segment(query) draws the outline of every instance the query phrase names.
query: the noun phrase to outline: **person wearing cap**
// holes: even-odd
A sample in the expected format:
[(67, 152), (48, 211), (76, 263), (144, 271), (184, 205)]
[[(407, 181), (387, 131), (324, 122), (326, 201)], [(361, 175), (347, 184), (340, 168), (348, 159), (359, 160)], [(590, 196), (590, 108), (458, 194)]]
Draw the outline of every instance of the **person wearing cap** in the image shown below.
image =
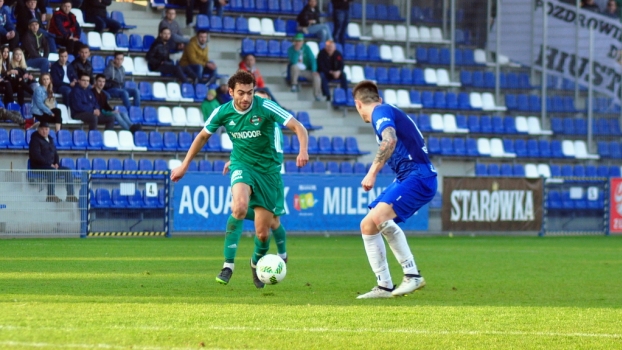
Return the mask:
[(37, 68), (43, 73), (49, 72), (49, 63), (48, 59), (49, 51), (48, 41), (45, 35), (39, 28), (39, 22), (35, 19), (29, 19), (28, 30), (22, 39), (22, 47), (25, 53), (27, 66)]
[(29, 24), (31, 19), (36, 19), (39, 24), (39, 31), (44, 34), (47, 40), (50, 52), (56, 53), (57, 49), (55, 41), (55, 36), (46, 30), (44, 24), (47, 18), (45, 1), (29, 0), (24, 1), (18, 0), (15, 5), (14, 13), (17, 21), (16, 28), (19, 36), (22, 41), (24, 36), (29, 30)]
[(202, 112), (204, 119), (204, 121), (208, 121), (207, 120), (214, 110), (219, 106), (220, 106), (220, 102), (216, 99), (217, 94), (215, 89), (210, 89), (206, 95), (206, 99), (202, 102), (201, 107)]
[(291, 88), (292, 92), (299, 92), (298, 82), (298, 78), (301, 77), (308, 79), (312, 82), (313, 90), (316, 101), (322, 100), (321, 85), (321, 80), (317, 70), (317, 60), (310, 48), (304, 44), (304, 36), (302, 33), (298, 33), (294, 38), (293, 46), (288, 47), (289, 69)]
[(323, 42), (333, 39), (331, 31), (327, 24), (320, 23), (320, 12), (317, 5), (317, 0), (309, 0), (298, 15), (296, 20), (298, 24), (298, 31), (318, 37), (322, 43)]
[(58, 153), (53, 139), (49, 134), (50, 129), (47, 122), (41, 122), (37, 128), (37, 132), (33, 133), (29, 145), (29, 154), (30, 168), (38, 170), (47, 170), (41, 172), (45, 178), (47, 183), (47, 202), (62, 202), (55, 194), (55, 182), (57, 177), (63, 176), (66, 184), (67, 195), (66, 202), (79, 202), (74, 194), (73, 179), (73, 175), (69, 167), (60, 166)]

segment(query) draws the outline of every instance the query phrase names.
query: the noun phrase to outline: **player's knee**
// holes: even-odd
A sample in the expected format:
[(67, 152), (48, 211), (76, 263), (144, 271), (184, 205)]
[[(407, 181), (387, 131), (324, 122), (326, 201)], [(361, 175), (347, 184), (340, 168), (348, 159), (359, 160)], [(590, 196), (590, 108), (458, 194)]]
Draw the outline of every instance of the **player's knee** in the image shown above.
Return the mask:
[(360, 225), (361, 233), (365, 235), (371, 235), (377, 233), (377, 231), (376, 227), (374, 223), (370, 218), (366, 217), (361, 221)]
[(265, 230), (261, 229), (256, 231), (256, 235), (258, 239), (262, 242), (266, 242), (269, 237), (269, 232), (266, 228)]
[(246, 216), (248, 207), (246, 204), (236, 204), (234, 203), (232, 207), (232, 216), (239, 220), (243, 220)]

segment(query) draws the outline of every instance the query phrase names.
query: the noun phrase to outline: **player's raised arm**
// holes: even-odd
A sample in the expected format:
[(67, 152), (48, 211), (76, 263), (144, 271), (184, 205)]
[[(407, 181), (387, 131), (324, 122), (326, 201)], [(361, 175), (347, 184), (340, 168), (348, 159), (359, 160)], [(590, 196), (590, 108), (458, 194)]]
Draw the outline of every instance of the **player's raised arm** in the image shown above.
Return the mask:
[(174, 182), (179, 181), (185, 174), (191, 162), (196, 155), (204, 146), (211, 136), (204, 128), (197, 136), (194, 140), (187, 153), (182, 165), (172, 170), (170, 178)]
[(296, 134), (298, 138), (300, 144), (300, 148), (296, 163), (297, 167), (302, 167), (306, 165), (309, 159), (308, 152), (308, 133), (305, 127), (295, 118), (291, 118), (287, 123), (286, 126)]

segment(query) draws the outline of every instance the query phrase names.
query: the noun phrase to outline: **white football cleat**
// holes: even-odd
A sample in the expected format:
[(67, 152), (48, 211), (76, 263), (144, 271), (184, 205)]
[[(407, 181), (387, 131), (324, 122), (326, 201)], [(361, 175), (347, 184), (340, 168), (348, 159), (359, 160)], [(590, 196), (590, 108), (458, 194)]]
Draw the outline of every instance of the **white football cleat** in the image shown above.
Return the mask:
[(418, 275), (409, 275), (405, 275), (401, 284), (391, 292), (393, 296), (401, 296), (406, 295), (424, 287), (426, 284), (425, 280), (422, 276)]
[(378, 286), (376, 286), (369, 292), (358, 296), (357, 299), (363, 299), (382, 298), (392, 298), (393, 296), (390, 289)]

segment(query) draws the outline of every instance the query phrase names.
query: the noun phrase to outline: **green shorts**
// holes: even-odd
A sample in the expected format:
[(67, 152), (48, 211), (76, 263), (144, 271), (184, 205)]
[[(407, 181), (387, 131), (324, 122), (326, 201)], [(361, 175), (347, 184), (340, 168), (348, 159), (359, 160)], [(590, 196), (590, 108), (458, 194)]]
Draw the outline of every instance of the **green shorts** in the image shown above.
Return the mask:
[(282, 178), (280, 173), (270, 174), (266, 174), (260, 173), (249, 167), (239, 164), (231, 164), (230, 168), (231, 176), (231, 186), (237, 183), (243, 183), (249, 185), (252, 191), (249, 203), (249, 208), (261, 207), (266, 209), (271, 212), (276, 216), (280, 216), (285, 214), (284, 201), (284, 188)]

